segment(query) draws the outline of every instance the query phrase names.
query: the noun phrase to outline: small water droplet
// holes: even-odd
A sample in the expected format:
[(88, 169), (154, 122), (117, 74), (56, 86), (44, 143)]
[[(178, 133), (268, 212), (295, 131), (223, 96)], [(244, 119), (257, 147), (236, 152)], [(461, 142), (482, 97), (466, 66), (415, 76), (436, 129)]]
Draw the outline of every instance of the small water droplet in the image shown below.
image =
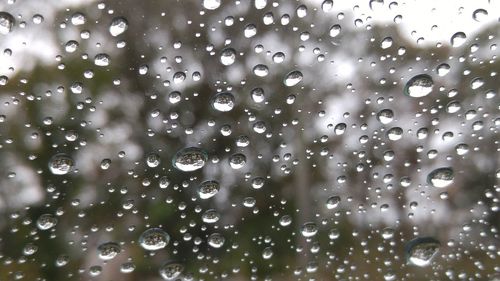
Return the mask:
[(251, 90), (251, 96), (252, 100), (256, 103), (262, 103), (265, 99), (264, 90), (261, 88), (255, 88)]
[(152, 228), (145, 231), (140, 235), (139, 240), (138, 240), (140, 245), (146, 250), (151, 251), (156, 251), (161, 249), (167, 246), (170, 240), (170, 236), (163, 230), (159, 228)]
[(426, 74), (421, 74), (413, 77), (406, 83), (404, 91), (405, 94), (411, 97), (416, 97), (414, 98), (422, 97), (426, 96), (432, 92), (434, 83), (432, 77)]
[(427, 178), (427, 182), (434, 187), (441, 188), (447, 187), (448, 186), (453, 183), (454, 177), (454, 172), (452, 168), (448, 167), (442, 167), (444, 168), (439, 168), (434, 170), (428, 174)]

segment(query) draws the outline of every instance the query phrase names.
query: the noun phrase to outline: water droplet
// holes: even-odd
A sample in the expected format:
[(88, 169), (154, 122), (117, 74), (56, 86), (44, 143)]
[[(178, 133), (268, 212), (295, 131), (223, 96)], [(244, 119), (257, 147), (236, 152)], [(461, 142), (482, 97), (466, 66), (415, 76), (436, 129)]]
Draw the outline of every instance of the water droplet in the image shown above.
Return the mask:
[(187, 172), (194, 171), (200, 169), (204, 166), (208, 159), (207, 153), (203, 150), (199, 148), (195, 147), (190, 147), (179, 150), (172, 159), (172, 163), (174, 167), (182, 171)]
[(252, 100), (256, 103), (262, 103), (265, 99), (264, 90), (261, 88), (255, 88), (251, 90), (251, 96)]
[(221, 234), (217, 233), (213, 233), (210, 235), (209, 236), (207, 241), (210, 246), (214, 248), (220, 248), (224, 245), (225, 241), (225, 239)]
[(326, 204), (327, 209), (332, 209), (337, 208), (340, 203), (341, 200), (339, 196), (332, 196), (327, 199)]
[(173, 76), (173, 80), (174, 84), (179, 84), (185, 81), (186, 77), (186, 74), (183, 72), (176, 72)]
[(405, 94), (411, 97), (416, 97), (414, 98), (422, 97), (426, 96), (432, 92), (433, 86), (434, 85), (432, 77), (428, 75), (424, 74), (420, 74), (413, 77), (406, 83), (404, 91)]
[(301, 234), (305, 237), (311, 237), (316, 235), (318, 231), (318, 228), (316, 224), (317, 223), (309, 222), (304, 224), (303, 225), (301, 228)]
[(392, 141), (396, 141), (401, 139), (403, 135), (403, 129), (399, 127), (392, 127), (394, 128), (390, 128), (387, 132), (387, 135), (388, 139)]
[(209, 209), (202, 214), (202, 221), (210, 224), (215, 223), (219, 220), (220, 216), (219, 215), (215, 209)]
[(72, 53), (76, 51), (79, 46), (79, 43), (77, 41), (71, 40), (65, 44), (65, 51), (69, 53)]
[(416, 238), (408, 242), (405, 247), (405, 251), (407, 260), (410, 263), (420, 267), (424, 267), (430, 265), (433, 258), (437, 253), (439, 249), (440, 245), (439, 241), (431, 237), (419, 237), (421, 238)]
[(453, 100), (447, 104), (446, 109), (447, 113), (448, 113), (452, 114), (457, 112), (460, 111), (461, 107), (461, 105), (459, 101)]
[(333, 1), (331, 0), (326, 0), (322, 3), (321, 7), (324, 12), (330, 12), (333, 7)]
[(436, 69), (436, 71), (440, 77), (442, 77), (448, 74), (451, 68), (449, 64), (445, 63), (441, 63), (443, 64), (438, 65)]
[(170, 236), (163, 230), (159, 228), (152, 228), (145, 231), (140, 235), (139, 240), (138, 240), (140, 245), (146, 250), (151, 251), (156, 251), (161, 249), (167, 246), (170, 240)]
[(95, 65), (100, 66), (108, 66), (110, 62), (110, 56), (104, 53), (99, 53), (101, 54), (97, 54), (94, 58), (94, 61)]
[(120, 253), (121, 249), (120, 245), (114, 242), (107, 242), (100, 245), (99, 245), (97, 249), (99, 258), (103, 260), (110, 260), (117, 256)]
[(488, 12), (484, 9), (476, 9), (473, 13), (473, 19), (478, 22), (485, 21), (488, 17)]
[(241, 169), (246, 163), (246, 157), (245, 155), (240, 153), (235, 153), (237, 154), (233, 154), (229, 159), (229, 163), (232, 169)]
[(222, 92), (224, 93), (220, 93), (216, 94), (212, 100), (212, 107), (216, 110), (222, 112), (226, 112), (230, 111), (234, 108), (235, 104), (235, 100), (234, 95), (228, 92)]
[(111, 35), (115, 37), (118, 36), (123, 33), (128, 29), (128, 21), (123, 17), (116, 17), (114, 18), (113, 18), (109, 27), (109, 31)]
[(74, 166), (74, 162), (72, 158), (64, 153), (60, 153), (55, 155), (49, 160), (49, 170), (55, 175), (64, 175), (68, 173), (72, 170)]
[(10, 14), (6, 12), (0, 12), (0, 34), (6, 35), (6, 34), (10, 33), (12, 29), (15, 22), (15, 21), (14, 17)]
[(221, 3), (221, 0), (203, 0), (203, 7), (206, 9), (210, 10), (214, 10), (220, 7)]
[(236, 51), (232, 48), (226, 48), (224, 49), (223, 49), (220, 55), (220, 61), (223, 65), (227, 66), (231, 65), (235, 62), (236, 56)]
[(377, 113), (377, 120), (383, 124), (388, 124), (392, 122), (394, 117), (394, 114), (392, 110), (390, 109), (383, 109)]
[(255, 36), (257, 33), (257, 29), (255, 25), (253, 24), (249, 24), (245, 26), (244, 31), (244, 35), (246, 38), (250, 38)]
[(370, 9), (373, 11), (375, 11), (383, 7), (384, 5), (384, 0), (370, 0), (369, 5)]
[(205, 181), (201, 183), (198, 189), (198, 194), (201, 199), (208, 199), (214, 196), (219, 192), (220, 186), (218, 181), (211, 180), (209, 181)]
[(181, 264), (177, 262), (167, 262), (160, 267), (159, 272), (160, 276), (165, 280), (175, 280), (181, 275), (184, 270), (184, 266)]
[(153, 168), (158, 166), (161, 162), (160, 156), (159, 155), (155, 153), (152, 153), (147, 156), (146, 161), (147, 166)]
[(444, 168), (439, 168), (434, 170), (428, 174), (427, 178), (427, 182), (433, 186), (434, 187), (443, 188), (448, 186), (453, 183), (454, 177), (454, 172), (452, 168), (448, 167), (442, 167)]
[(393, 228), (386, 227), (388, 228), (384, 228), (381, 233), (383, 239), (386, 240), (392, 239), (394, 236), (394, 232), (395, 232)]
[(269, 74), (269, 70), (267, 66), (262, 64), (257, 64), (259, 65), (254, 66), (253, 71), (254, 74), (259, 77), (264, 77), (268, 75)]
[(255, 0), (254, 6), (256, 7), (254, 8), (261, 10), (259, 9), (263, 9), (265, 8), (267, 4), (267, 0)]
[(283, 81), (284, 85), (291, 87), (296, 85), (300, 82), (301, 82), (303, 78), (303, 74), (299, 71), (298, 70), (294, 70), (294, 71), (289, 72), (285, 77)]
[(273, 255), (273, 253), (272, 248), (268, 247), (267, 247), (263, 250), (262, 255), (262, 257), (265, 259), (270, 259)]
[(393, 39), (391, 37), (387, 37), (383, 39), (381, 43), (381, 47), (382, 49), (386, 49), (391, 47), (393, 43)]
[(84, 14), (79, 12), (77, 12), (73, 14), (71, 18), (71, 23), (76, 26), (85, 24), (86, 20), (86, 18)]
[(40, 230), (47, 230), (57, 225), (57, 219), (54, 215), (50, 214), (42, 214), (37, 220), (36, 222), (37, 226)]
[(282, 63), (285, 59), (285, 54), (282, 52), (278, 52), (273, 55), (272, 59), (274, 63)]
[(285, 216), (282, 216), (279, 220), (280, 225), (284, 227), (290, 225), (292, 221), (292, 220), (291, 216), (287, 215), (283, 215)]
[(456, 32), (451, 38), (451, 43), (452, 47), (459, 47), (463, 45), (466, 41), (467, 38), (465, 33), (463, 32)]
[(34, 14), (36, 15), (33, 15), (32, 19), (33, 23), (38, 25), (39, 24), (40, 24), (44, 21), (44, 17), (43, 16), (39, 14)]
[(341, 26), (338, 24), (336, 24), (332, 26), (329, 31), (329, 36), (333, 38), (338, 36), (340, 34), (341, 30)]

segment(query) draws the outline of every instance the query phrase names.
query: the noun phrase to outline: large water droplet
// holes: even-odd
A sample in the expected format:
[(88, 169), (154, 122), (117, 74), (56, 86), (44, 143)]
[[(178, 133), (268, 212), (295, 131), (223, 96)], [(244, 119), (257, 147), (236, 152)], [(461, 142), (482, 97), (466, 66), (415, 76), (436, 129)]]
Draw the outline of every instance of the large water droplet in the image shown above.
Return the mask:
[(214, 196), (219, 192), (220, 186), (218, 181), (210, 180), (212, 181), (205, 181), (201, 183), (198, 190), (198, 194), (201, 200), (202, 199), (208, 199)]
[(255, 88), (251, 90), (251, 96), (252, 100), (256, 103), (262, 103), (265, 99), (264, 90), (261, 88)]
[(436, 69), (436, 71), (438, 74), (438, 75), (442, 77), (449, 73), (450, 69), (451, 69), (450, 65), (446, 63), (441, 63), (443, 64), (438, 65)]
[(202, 214), (202, 221), (209, 224), (216, 223), (219, 219), (220, 217), (218, 213), (215, 209), (209, 209)]
[(203, 0), (203, 7), (206, 9), (210, 10), (214, 10), (220, 7), (221, 3), (221, 0)]
[(229, 163), (232, 169), (241, 169), (246, 163), (246, 157), (245, 155), (240, 153), (235, 153), (237, 154), (233, 154), (229, 159)]
[(439, 168), (434, 170), (428, 174), (427, 178), (427, 182), (433, 186), (434, 187), (443, 188), (448, 186), (453, 183), (454, 177), (454, 173), (452, 168), (448, 167), (442, 167), (444, 168)]
[(181, 275), (184, 270), (184, 266), (181, 264), (177, 262), (167, 262), (160, 267), (159, 272), (161, 277), (165, 280), (175, 280)]
[(417, 98), (426, 96), (432, 92), (433, 86), (434, 85), (432, 77), (426, 74), (421, 74), (413, 77), (406, 83), (404, 91), (405, 94), (411, 97), (415, 97)]
[(199, 148), (195, 147), (190, 147), (179, 150), (175, 155), (172, 160), (173, 166), (178, 169), (185, 172), (194, 171), (202, 168), (205, 164), (208, 159), (207, 153), (203, 150)]
[(300, 82), (301, 82), (303, 78), (303, 74), (299, 71), (298, 70), (294, 70), (294, 71), (289, 72), (285, 77), (283, 81), (284, 85), (291, 87), (296, 85)]
[(55, 175), (64, 175), (68, 173), (72, 170), (74, 166), (74, 162), (72, 158), (64, 153), (60, 153), (55, 155), (49, 160), (49, 170)]
[(440, 242), (432, 237), (419, 237), (421, 238), (416, 238), (408, 242), (405, 247), (406, 258), (409, 263), (422, 267), (428, 266), (438, 251), (440, 246)]
[(43, 214), (37, 219), (36, 223), (37, 227), (41, 230), (47, 230), (53, 227), (57, 224), (57, 218), (55, 217), (51, 214)]
[(0, 12), (0, 34), (6, 35), (6, 34), (10, 33), (15, 22), (15, 21), (14, 17), (10, 14), (6, 12)]
[(486, 20), (488, 18), (488, 14), (487, 10), (483, 9), (476, 9), (473, 13), (473, 19), (476, 21), (480, 22)]
[(338, 24), (336, 24), (332, 26), (329, 31), (329, 36), (333, 38), (338, 36), (340, 34), (341, 30), (341, 26)]
[(80, 12), (77, 12), (73, 14), (71, 18), (71, 23), (76, 26), (85, 24), (86, 20), (86, 18), (84, 14)]
[(236, 51), (232, 48), (226, 48), (224, 49), (223, 49), (220, 55), (220, 61), (223, 65), (227, 66), (231, 65), (235, 62), (236, 56)]
[(99, 53), (101, 54), (97, 54), (94, 58), (94, 61), (95, 65), (100, 66), (108, 66), (110, 62), (110, 56), (104, 53)]
[(117, 256), (120, 253), (121, 249), (120, 245), (114, 242), (107, 242), (100, 245), (99, 245), (97, 249), (99, 258), (103, 260), (110, 260)]
[(228, 92), (222, 92), (224, 93), (220, 93), (216, 94), (212, 100), (212, 104), (213, 108), (217, 110), (222, 112), (226, 112), (230, 111), (234, 108), (235, 102), (235, 100), (234, 95)]
[(339, 196), (332, 196), (327, 199), (326, 204), (327, 209), (332, 209), (337, 208), (340, 203), (341, 199)]
[(310, 222), (303, 224), (303, 226), (301, 228), (301, 234), (305, 237), (311, 237), (317, 234), (318, 230), (316, 223)]
[(116, 37), (117, 36), (125, 32), (128, 28), (128, 21), (123, 17), (114, 17), (112, 21), (109, 28), (109, 31), (111, 35)]
[(167, 246), (170, 240), (170, 236), (163, 230), (159, 228), (152, 228), (145, 231), (140, 235), (139, 240), (138, 240), (140, 245), (146, 250), (151, 251), (155, 251), (163, 248)]
[(377, 113), (377, 119), (383, 124), (388, 124), (392, 122), (394, 117), (394, 114), (392, 110), (390, 109), (383, 109)]
[(467, 38), (465, 33), (463, 32), (456, 32), (451, 38), (451, 45), (454, 47), (459, 47), (465, 43)]
[(213, 233), (208, 237), (207, 241), (210, 246), (214, 248), (220, 248), (224, 245), (225, 241), (225, 238), (219, 233)]

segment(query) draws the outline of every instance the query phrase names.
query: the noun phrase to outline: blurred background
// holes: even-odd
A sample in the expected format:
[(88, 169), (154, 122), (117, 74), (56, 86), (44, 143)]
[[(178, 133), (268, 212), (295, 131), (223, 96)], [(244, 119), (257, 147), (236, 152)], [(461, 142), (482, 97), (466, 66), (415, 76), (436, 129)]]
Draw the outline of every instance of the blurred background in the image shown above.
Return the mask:
[[(0, 280), (430, 280), (500, 280), (499, 151), (500, 105), (498, 75), (500, 64), (498, 58), (500, 1), (444, 1), (220, 0), (76, 1), (0, 0)], [(140, 241), (141, 234), (154, 227), (165, 231), (153, 241), (166, 242), (158, 250), (148, 250)], [(412, 251), (410, 240), (431, 236), (437, 243)], [(184, 153), (189, 146), (199, 148), (197, 155)], [(426, 260), (418, 265), (411, 256)]]

